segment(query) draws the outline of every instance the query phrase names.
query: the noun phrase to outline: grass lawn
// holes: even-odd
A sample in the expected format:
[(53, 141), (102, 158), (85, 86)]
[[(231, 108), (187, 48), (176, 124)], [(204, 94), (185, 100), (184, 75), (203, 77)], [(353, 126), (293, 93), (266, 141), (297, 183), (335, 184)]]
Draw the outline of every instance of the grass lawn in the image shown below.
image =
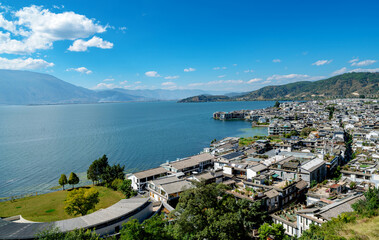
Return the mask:
[(340, 232), (341, 236), (346, 238), (347, 239), (360, 239), (375, 240), (379, 239), (379, 216), (358, 220), (354, 223), (349, 223), (345, 225), (344, 226), (343, 230)]
[[(64, 208), (64, 201), (67, 195), (67, 191), (58, 191), (54, 192), (15, 200), (14, 202), (8, 201), (4, 202), (0, 202), (0, 217), (8, 217), (18, 215), (22, 215), (26, 219), (31, 221), (44, 222), (66, 219), (73, 217), (65, 213)], [(123, 194), (117, 191), (104, 187), (99, 186), (95, 186), (99, 193), (100, 202), (96, 206), (96, 210), (103, 208), (106, 208), (114, 204), (123, 198), (124, 198)]]

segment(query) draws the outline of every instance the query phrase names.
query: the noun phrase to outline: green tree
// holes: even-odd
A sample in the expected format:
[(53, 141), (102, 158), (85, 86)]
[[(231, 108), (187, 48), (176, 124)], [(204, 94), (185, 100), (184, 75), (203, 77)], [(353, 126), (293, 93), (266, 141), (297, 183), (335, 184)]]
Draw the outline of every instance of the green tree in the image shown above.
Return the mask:
[(318, 182), (316, 180), (312, 180), (310, 184), (310, 188), (312, 188), (316, 186)]
[(132, 188), (131, 183), (132, 185), (132, 181), (128, 179), (126, 181), (125, 179), (120, 187), (120, 191), (124, 194), (127, 199), (131, 197), (136, 195), (136, 193)]
[(279, 108), (280, 106), (280, 105), (279, 101), (276, 101), (274, 105), (274, 107)]
[(61, 176), (59, 180), (59, 183), (63, 188), (64, 191), (64, 185), (66, 185), (68, 183), (67, 178), (65, 174), (61, 174)]
[(99, 201), (99, 193), (96, 189), (92, 188), (88, 189), (82, 188), (78, 189), (75, 189), (69, 192), (66, 198), (65, 203), (65, 210), (67, 214), (72, 215), (77, 215), (81, 214), (82, 216), (87, 214), (90, 210), (94, 210), (96, 205)]
[(80, 181), (78, 176), (73, 172), (71, 172), (68, 180), (68, 184), (72, 185), (74, 189), (74, 185), (79, 183), (79, 181)]
[(137, 219), (132, 219), (127, 222), (123, 224), (122, 228), (120, 231), (121, 235), (120, 239), (123, 240), (131, 240), (146, 239), (146, 234), (144, 230), (142, 225), (139, 223)]
[(374, 188), (369, 188), (369, 190), (364, 193), (365, 198), (357, 201), (357, 202), (351, 205), (354, 210), (359, 214), (370, 217), (375, 216), (379, 214), (378, 210), (379, 208), (379, 188), (372, 187)]
[(223, 184), (218, 185), (214, 183), (206, 185), (204, 182), (196, 183), (196, 188), (190, 189), (183, 192), (180, 196), (179, 202), (175, 210), (171, 213), (171, 217), (174, 218), (175, 223), (172, 227), (171, 231), (174, 238), (179, 239), (246, 239), (253, 228), (257, 228), (264, 221), (265, 213), (261, 207), (260, 202), (256, 202), (252, 203), (246, 200), (236, 200), (234, 196), (226, 192), (227, 187)]
[(59, 228), (48, 228), (36, 234), (35, 238), (39, 240), (99, 240), (100, 236), (94, 231), (89, 230), (89, 229), (85, 230), (81, 229), (76, 229), (67, 233), (63, 233), (59, 231)]
[(124, 224), (120, 232), (121, 234), (120, 240), (137, 240), (141, 239), (148, 240), (166, 240), (173, 239), (170, 234), (168, 230), (168, 221), (164, 219), (162, 215), (154, 215), (154, 216), (146, 220), (141, 224), (135, 219), (133, 219)]
[(98, 182), (101, 180), (103, 180), (102, 177), (106, 172), (107, 167), (109, 167), (108, 159), (106, 155), (103, 155), (101, 158), (94, 160), (90, 166), (87, 171), (87, 178), (91, 180), (92, 180), (93, 183)]
[(105, 171), (101, 176), (101, 178), (106, 185), (107, 187), (111, 186), (111, 184), (115, 179), (119, 179), (123, 180), (125, 175), (124, 174), (124, 166), (120, 166), (120, 164), (116, 164), (118, 165), (108, 166), (106, 167)]
[(100, 178), (96, 170), (96, 166), (97, 160), (95, 160), (89, 167), (87, 171), (87, 179), (91, 180), (93, 183), (93, 185), (100, 180)]
[(285, 230), (282, 224), (275, 224), (275, 223), (271, 225), (267, 223), (262, 224), (258, 230), (259, 236), (261, 240), (266, 240), (269, 236), (273, 236), (275, 240), (279, 240), (286, 239)]

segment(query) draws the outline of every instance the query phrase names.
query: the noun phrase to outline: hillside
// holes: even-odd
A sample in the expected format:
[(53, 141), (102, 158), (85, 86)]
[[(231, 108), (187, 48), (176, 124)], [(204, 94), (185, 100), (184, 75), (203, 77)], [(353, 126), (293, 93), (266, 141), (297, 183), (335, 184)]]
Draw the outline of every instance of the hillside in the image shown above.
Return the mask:
[(221, 95), (198, 95), (200, 96), (196, 96), (183, 99), (179, 101), (179, 103), (194, 102), (207, 102), (224, 101), (229, 101), (232, 99), (227, 96)]
[[(61, 80), (49, 74), (38, 73), (29, 71), (9, 70), (0, 70), (0, 105), (17, 105), (40, 104), (56, 104), (79, 103), (117, 102), (138, 101), (174, 100), (185, 98), (190, 96), (209, 93), (201, 90), (175, 90), (157, 89), (151, 90), (147, 89), (143, 90), (131, 90), (118, 88), (114, 89), (101, 90), (95, 91), (81, 87), (76, 86), (67, 82)], [(216, 91), (211, 93), (219, 94)]]
[[(305, 100), (322, 99), (339, 98), (358, 97), (361, 95), (378, 97), (379, 91), (379, 73), (348, 73), (336, 76), (326, 79), (312, 82), (308, 81), (297, 82), (283, 85), (273, 86), (268, 86), (239, 96), (235, 96), (230, 98), (217, 96), (218, 97), (210, 96), (202, 97), (200, 102), (209, 101), (241, 101), (264, 100)], [(197, 102), (196, 96), (191, 98), (184, 99), (179, 102)]]
[(38, 73), (27, 71), (0, 70), (0, 104), (39, 104), (62, 103), (93, 102), (97, 101), (96, 93), (86, 88), (79, 87), (63, 81), (51, 75)]

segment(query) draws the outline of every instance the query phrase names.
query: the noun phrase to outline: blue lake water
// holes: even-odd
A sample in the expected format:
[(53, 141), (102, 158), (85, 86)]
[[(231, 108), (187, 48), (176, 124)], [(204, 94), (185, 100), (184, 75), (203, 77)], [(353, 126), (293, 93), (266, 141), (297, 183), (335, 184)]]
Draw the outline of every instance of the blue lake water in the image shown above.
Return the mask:
[(242, 136), (267, 135), (267, 128), (252, 129), (249, 122), (243, 121), (233, 121), (225, 122), (212, 119), (212, 113), (216, 111), (228, 111), (244, 109), (256, 109), (273, 106), (273, 102), (266, 101), (262, 102), (251, 102), (188, 103), (164, 102), (117, 103), (103, 104), (54, 105), (38, 106), (0, 106), (0, 197), (6, 197), (29, 193), (43, 193), (48, 192), (50, 187), (58, 185), (58, 179), (62, 173), (68, 174), (73, 171), (79, 173), (84, 173), (92, 161), (100, 157), (104, 154), (108, 156), (110, 164), (118, 163), (125, 165), (126, 169), (136, 171), (158, 166), (168, 160), (174, 160), (199, 153), (204, 147), (208, 147), (212, 139), (219, 139), (229, 136)]

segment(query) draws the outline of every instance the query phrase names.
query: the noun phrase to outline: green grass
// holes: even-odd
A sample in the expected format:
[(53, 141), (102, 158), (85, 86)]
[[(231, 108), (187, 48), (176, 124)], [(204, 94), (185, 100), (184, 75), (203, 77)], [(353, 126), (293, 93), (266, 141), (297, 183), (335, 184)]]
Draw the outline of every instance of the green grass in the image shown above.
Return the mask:
[(256, 141), (252, 138), (250, 137), (247, 138), (240, 138), (239, 141), (239, 145), (242, 146), (246, 146), (250, 145)]
[[(68, 192), (66, 191), (59, 191), (51, 193), (28, 197), (11, 201), (0, 202), (0, 217), (8, 217), (18, 215), (22, 215), (26, 219), (31, 221), (44, 222), (60, 220), (67, 219), (72, 217), (64, 212), (64, 201)], [(96, 210), (103, 208), (106, 208), (114, 204), (123, 198), (124, 198), (123, 194), (108, 188), (99, 186), (95, 186), (99, 193), (100, 202), (96, 206)]]
[(347, 239), (365, 239), (370, 240), (379, 239), (379, 216), (374, 217), (362, 219), (354, 223), (349, 223), (345, 225), (344, 224), (343, 230), (340, 231), (340, 236), (344, 237)]

